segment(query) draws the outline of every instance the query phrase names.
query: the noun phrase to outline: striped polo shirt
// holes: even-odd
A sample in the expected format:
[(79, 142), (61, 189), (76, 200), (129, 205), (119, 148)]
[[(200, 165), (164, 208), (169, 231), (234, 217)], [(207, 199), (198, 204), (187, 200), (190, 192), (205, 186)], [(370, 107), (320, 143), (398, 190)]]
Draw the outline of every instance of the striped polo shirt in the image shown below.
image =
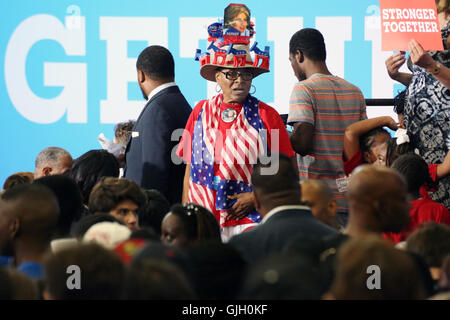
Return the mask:
[(338, 210), (343, 212), (347, 211), (347, 205), (343, 193), (338, 190), (336, 180), (345, 177), (342, 159), (344, 134), (346, 127), (353, 123), (367, 118), (364, 96), (359, 88), (343, 79), (332, 75), (315, 74), (305, 80), (297, 83), (291, 92), (288, 124), (293, 125), (297, 122), (304, 122), (312, 124), (315, 128), (313, 148), (312, 154), (303, 157), (297, 154), (297, 158), (300, 180), (313, 179), (324, 179), (333, 191), (338, 203)]

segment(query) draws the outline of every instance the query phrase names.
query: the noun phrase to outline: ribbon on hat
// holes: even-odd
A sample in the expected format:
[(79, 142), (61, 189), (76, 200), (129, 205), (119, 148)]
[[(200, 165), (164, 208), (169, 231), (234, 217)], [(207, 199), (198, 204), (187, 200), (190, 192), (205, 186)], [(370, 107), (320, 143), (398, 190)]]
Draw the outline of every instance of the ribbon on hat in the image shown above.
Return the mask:
[(410, 142), (410, 139), (407, 133), (407, 131), (406, 129), (398, 128), (395, 134), (396, 140), (397, 145), (400, 145), (404, 143)]

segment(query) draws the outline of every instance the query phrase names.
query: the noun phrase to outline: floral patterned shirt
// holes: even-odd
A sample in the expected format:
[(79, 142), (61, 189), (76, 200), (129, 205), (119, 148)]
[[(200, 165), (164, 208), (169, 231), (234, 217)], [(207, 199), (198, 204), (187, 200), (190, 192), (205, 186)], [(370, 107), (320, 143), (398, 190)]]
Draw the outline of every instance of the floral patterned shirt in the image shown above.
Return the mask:
[[(413, 75), (406, 94), (406, 103), (404, 113), (404, 122), (411, 139), (418, 149), (419, 153), (428, 164), (438, 163), (442, 163), (450, 147), (450, 90), (443, 85), (431, 74), (419, 66), (409, 64)], [(441, 31), (444, 47), (444, 51), (429, 51), (433, 59), (450, 68), (450, 52), (445, 44), (450, 32), (450, 20)], [(450, 176), (439, 181), (439, 190), (430, 194), (433, 200), (441, 203), (448, 208), (450, 208)]]

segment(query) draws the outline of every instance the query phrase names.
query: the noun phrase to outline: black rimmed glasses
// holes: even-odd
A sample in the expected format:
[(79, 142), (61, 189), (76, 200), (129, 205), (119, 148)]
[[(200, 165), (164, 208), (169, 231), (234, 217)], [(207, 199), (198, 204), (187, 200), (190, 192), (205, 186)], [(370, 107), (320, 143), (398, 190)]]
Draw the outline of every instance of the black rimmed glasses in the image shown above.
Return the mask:
[(231, 70), (227, 72), (221, 71), (219, 72), (223, 73), (228, 80), (238, 80), (236, 79), (240, 76), (242, 80), (247, 81), (252, 80), (254, 76), (252, 72), (250, 71), (242, 70), (244, 71)]

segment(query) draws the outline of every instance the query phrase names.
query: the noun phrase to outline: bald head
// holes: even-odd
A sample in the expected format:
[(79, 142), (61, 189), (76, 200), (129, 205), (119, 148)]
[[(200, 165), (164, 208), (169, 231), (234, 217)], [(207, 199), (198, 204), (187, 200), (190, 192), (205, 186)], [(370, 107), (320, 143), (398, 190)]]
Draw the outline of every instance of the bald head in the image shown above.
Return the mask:
[[(300, 192), (298, 175), (295, 170), (292, 162), (290, 158), (282, 154), (274, 155), (273, 153), (270, 163), (265, 164), (260, 161), (254, 165), (251, 180), (257, 205), (262, 207), (257, 209), (262, 216), (273, 208), (282, 205), (296, 205), (300, 204)], [(265, 174), (265, 170), (269, 168), (278, 168), (278, 170), (272, 174)]]
[(338, 228), (338, 224), (336, 220), (337, 208), (337, 203), (329, 186), (323, 180), (313, 179), (309, 179), (301, 182), (301, 200), (303, 204), (310, 207), (313, 214), (317, 219), (334, 228)]
[(368, 165), (363, 165), (358, 168), (351, 177), (348, 185), (347, 196), (350, 214), (349, 219), (358, 220), (370, 231), (381, 232), (399, 232), (408, 225), (410, 219), (409, 214), (409, 203), (407, 197), (407, 186), (403, 177), (393, 169), (387, 167)]
[(12, 234), (13, 239), (23, 239), (30, 242), (43, 245), (49, 244), (55, 230), (59, 212), (59, 206), (56, 197), (50, 189), (42, 185), (29, 184), (15, 187), (8, 190), (2, 195), (0, 206), (3, 209), (0, 211), (8, 221), (7, 225)]
[(301, 188), (302, 194), (304, 191), (311, 192), (317, 194), (322, 200), (327, 201), (332, 199), (333, 198), (333, 194), (331, 190), (327, 184), (322, 180), (314, 179), (309, 179), (301, 182)]
[[(414, 261), (409, 254), (401, 250), (394, 248), (390, 243), (376, 236), (371, 236), (362, 238), (354, 237), (344, 243), (339, 249), (337, 257), (336, 270), (334, 280), (330, 290), (335, 299), (342, 300), (351, 300), (355, 299), (374, 300), (425, 299), (425, 295), (423, 279)], [(368, 271), (376, 265), (381, 271), (381, 275), (378, 279), (380, 286), (379, 290), (372, 290), (367, 286), (370, 282), (370, 274), (374, 271)]]
[(35, 162), (35, 178), (37, 179), (41, 177), (51, 175), (62, 174), (71, 168), (73, 161), (72, 157), (69, 152), (61, 148), (55, 147), (48, 147), (41, 151), (37, 156)]

